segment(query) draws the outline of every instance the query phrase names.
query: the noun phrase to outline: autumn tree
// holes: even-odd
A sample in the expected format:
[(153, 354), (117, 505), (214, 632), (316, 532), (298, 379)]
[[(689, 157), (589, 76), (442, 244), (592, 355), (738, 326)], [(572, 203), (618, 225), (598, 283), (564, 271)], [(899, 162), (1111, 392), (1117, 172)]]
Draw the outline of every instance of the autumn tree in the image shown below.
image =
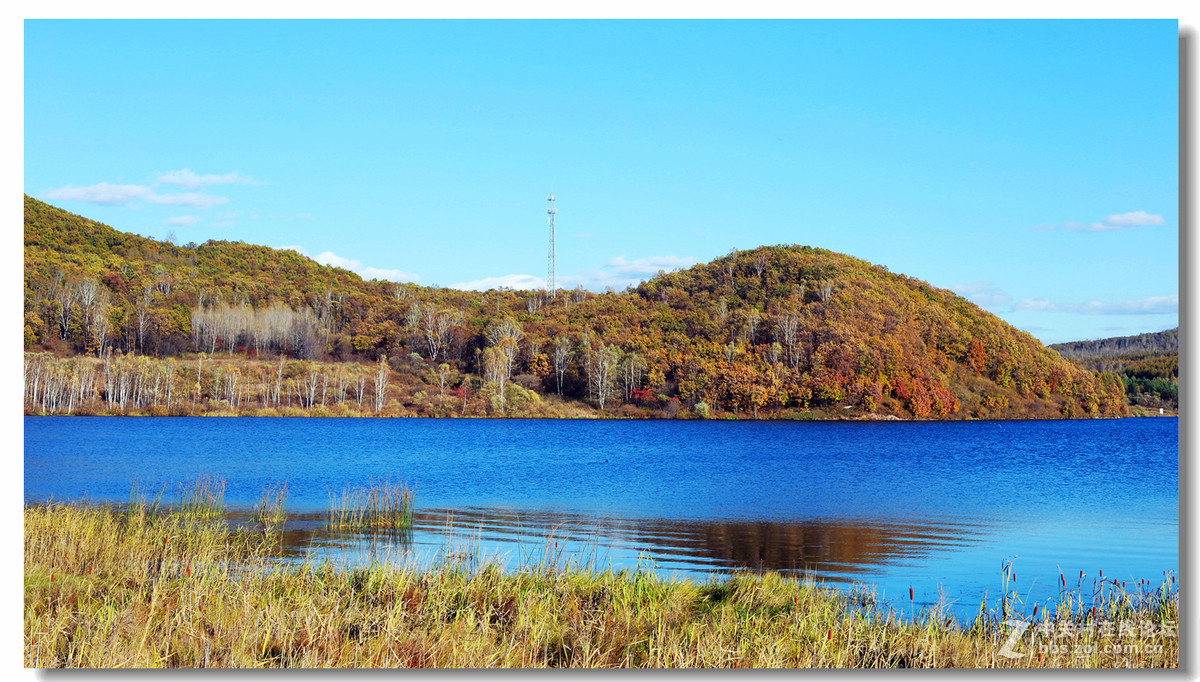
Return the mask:
[(967, 354), (967, 365), (972, 368), (977, 376), (983, 374), (987, 369), (988, 356), (982, 342), (978, 339), (972, 339)]

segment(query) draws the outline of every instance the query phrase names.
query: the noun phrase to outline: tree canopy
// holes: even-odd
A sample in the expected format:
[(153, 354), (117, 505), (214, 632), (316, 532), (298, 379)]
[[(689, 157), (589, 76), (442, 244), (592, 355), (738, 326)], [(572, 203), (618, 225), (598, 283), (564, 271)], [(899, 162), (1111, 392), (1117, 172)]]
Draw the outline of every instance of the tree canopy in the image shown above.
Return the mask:
[[(620, 416), (892, 416), (916, 418), (1121, 416), (1125, 413), (1125, 385), (1113, 372), (1090, 372), (950, 291), (855, 258), (811, 246), (779, 245), (734, 252), (708, 263), (657, 276), (623, 292), (559, 291), (553, 299), (543, 291), (464, 291), (364, 279), (347, 270), (322, 265), (294, 252), (224, 240), (180, 246), (124, 233), (25, 196), (25, 350), (59, 358), (144, 355), (151, 362), (205, 356), (267, 363), (279, 357), (325, 365), (356, 362), (381, 391), (376, 412), (386, 412), (393, 394), (396, 414), (419, 413), (426, 403), (447, 414), (467, 413), (472, 396), (481, 414), (535, 413), (548, 401), (571, 401)], [(296, 391), (302, 372), (288, 378), (291, 393), (262, 379), (258, 393), (298, 395), (312, 407), (316, 389)], [(104, 378), (96, 378), (95, 400), (105, 400)], [(238, 401), (238, 388), (222, 384), (229, 400)]]

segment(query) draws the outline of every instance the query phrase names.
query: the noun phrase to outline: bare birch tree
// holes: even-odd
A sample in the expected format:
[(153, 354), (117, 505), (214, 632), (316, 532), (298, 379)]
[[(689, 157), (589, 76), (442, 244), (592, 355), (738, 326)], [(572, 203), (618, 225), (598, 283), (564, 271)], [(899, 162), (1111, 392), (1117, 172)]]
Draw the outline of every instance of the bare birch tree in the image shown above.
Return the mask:
[(553, 365), (557, 381), (557, 392), (561, 397), (564, 374), (567, 368), (569, 360), (574, 353), (570, 340), (563, 336), (559, 336), (554, 341)]
[(374, 382), (375, 392), (375, 412), (378, 413), (382, 410), (386, 399), (386, 393), (390, 376), (390, 369), (387, 364), (387, 360), (386, 356), (381, 356)]

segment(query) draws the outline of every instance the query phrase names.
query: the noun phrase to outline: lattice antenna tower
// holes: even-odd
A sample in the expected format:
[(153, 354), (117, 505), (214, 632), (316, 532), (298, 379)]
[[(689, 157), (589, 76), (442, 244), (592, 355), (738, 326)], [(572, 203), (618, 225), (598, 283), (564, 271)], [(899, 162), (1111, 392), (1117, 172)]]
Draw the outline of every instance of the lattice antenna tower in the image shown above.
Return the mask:
[(557, 210), (555, 204), (555, 196), (551, 193), (547, 198), (550, 205), (547, 211), (548, 215), (549, 233), (548, 261), (547, 276), (547, 290), (550, 299), (556, 299), (555, 264), (555, 218)]

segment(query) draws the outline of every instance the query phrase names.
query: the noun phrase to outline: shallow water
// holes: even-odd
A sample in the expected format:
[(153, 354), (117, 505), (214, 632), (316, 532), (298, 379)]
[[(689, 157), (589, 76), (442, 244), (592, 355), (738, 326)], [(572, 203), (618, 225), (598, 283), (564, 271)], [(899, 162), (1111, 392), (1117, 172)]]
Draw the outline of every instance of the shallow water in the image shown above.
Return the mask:
[[(871, 584), (884, 599), (914, 592), (918, 606), (945, 600), (964, 616), (1000, 591), (1002, 561), (1014, 559), (1018, 592), (1031, 603), (1056, 596), (1060, 569), (1072, 586), (1079, 573), (1156, 583), (1178, 566), (1178, 424), (1176, 419), (1022, 422), (778, 422), (26, 417), (25, 422), (25, 500), (126, 501), (135, 479), (143, 491), (163, 491), (163, 502), (173, 502), (181, 484), (207, 474), (227, 479), (226, 501), (235, 515), (248, 509), (268, 485), (288, 482), (287, 554), (353, 563), (386, 558), (420, 565), (451, 558), (501, 560), (511, 566), (549, 561), (618, 569), (640, 566), (692, 577), (743, 569), (811, 572), (827, 582)], [(320, 514), (331, 492), (386, 477), (415, 488), (417, 509), (411, 541), (397, 544), (385, 538), (326, 531)]]

